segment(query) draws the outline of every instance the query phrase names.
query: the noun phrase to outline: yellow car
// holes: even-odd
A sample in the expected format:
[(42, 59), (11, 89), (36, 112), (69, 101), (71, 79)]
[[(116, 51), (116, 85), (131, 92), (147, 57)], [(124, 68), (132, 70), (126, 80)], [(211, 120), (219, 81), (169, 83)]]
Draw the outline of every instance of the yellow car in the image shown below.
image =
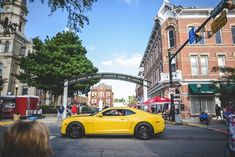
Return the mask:
[(77, 115), (69, 117), (63, 120), (61, 127), (61, 136), (67, 136), (71, 138), (81, 138), (86, 135), (106, 134), (110, 134), (115, 135), (113, 134), (133, 135), (139, 139), (148, 139), (155, 134), (163, 133), (165, 129), (165, 122), (161, 115), (156, 114), (152, 114), (138, 109), (126, 107), (116, 107), (112, 108), (108, 108), (101, 111), (92, 115), (87, 115), (81, 116)]

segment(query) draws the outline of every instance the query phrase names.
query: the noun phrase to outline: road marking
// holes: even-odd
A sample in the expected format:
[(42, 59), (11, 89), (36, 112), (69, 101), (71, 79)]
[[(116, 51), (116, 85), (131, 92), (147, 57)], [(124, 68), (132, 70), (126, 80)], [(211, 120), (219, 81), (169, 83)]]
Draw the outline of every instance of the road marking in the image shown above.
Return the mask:
[(50, 136), (49, 139), (51, 140), (55, 138), (57, 136)]

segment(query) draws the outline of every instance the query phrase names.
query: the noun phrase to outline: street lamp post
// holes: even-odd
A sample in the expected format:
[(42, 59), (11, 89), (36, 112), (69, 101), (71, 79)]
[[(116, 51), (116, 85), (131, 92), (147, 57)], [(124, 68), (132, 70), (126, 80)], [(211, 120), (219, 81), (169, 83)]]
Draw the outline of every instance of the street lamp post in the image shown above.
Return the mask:
[(200, 115), (202, 113), (201, 102), (201, 84), (197, 84), (197, 88), (199, 91), (199, 104), (200, 106), (199, 105), (200, 109)]
[[(19, 86), (18, 84), (15, 84), (15, 108), (19, 108), (17, 106), (17, 94)], [(14, 112), (13, 119), (14, 121), (19, 119), (18, 114), (19, 114), (18, 111), (15, 113)]]
[(19, 86), (17, 83), (15, 86), (15, 101), (17, 97), (17, 94)]

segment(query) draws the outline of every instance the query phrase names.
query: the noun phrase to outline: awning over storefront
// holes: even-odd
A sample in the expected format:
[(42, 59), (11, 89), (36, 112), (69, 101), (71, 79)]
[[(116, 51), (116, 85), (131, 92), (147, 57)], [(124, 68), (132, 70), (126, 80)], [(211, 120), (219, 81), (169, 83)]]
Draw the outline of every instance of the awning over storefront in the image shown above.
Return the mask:
[(194, 95), (198, 94), (196, 95), (201, 94), (216, 94), (214, 93), (218, 90), (217, 87), (213, 84), (200, 84), (201, 86), (202, 87), (198, 88), (197, 84), (190, 84), (188, 85), (189, 89), (189, 94), (196, 94)]

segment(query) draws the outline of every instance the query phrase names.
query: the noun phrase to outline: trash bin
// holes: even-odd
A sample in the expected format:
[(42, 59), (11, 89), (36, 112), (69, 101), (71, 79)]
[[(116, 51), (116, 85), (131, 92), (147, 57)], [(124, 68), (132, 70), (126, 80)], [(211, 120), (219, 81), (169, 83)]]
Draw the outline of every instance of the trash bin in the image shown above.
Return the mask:
[(20, 120), (20, 114), (13, 114), (13, 121), (17, 121)]

